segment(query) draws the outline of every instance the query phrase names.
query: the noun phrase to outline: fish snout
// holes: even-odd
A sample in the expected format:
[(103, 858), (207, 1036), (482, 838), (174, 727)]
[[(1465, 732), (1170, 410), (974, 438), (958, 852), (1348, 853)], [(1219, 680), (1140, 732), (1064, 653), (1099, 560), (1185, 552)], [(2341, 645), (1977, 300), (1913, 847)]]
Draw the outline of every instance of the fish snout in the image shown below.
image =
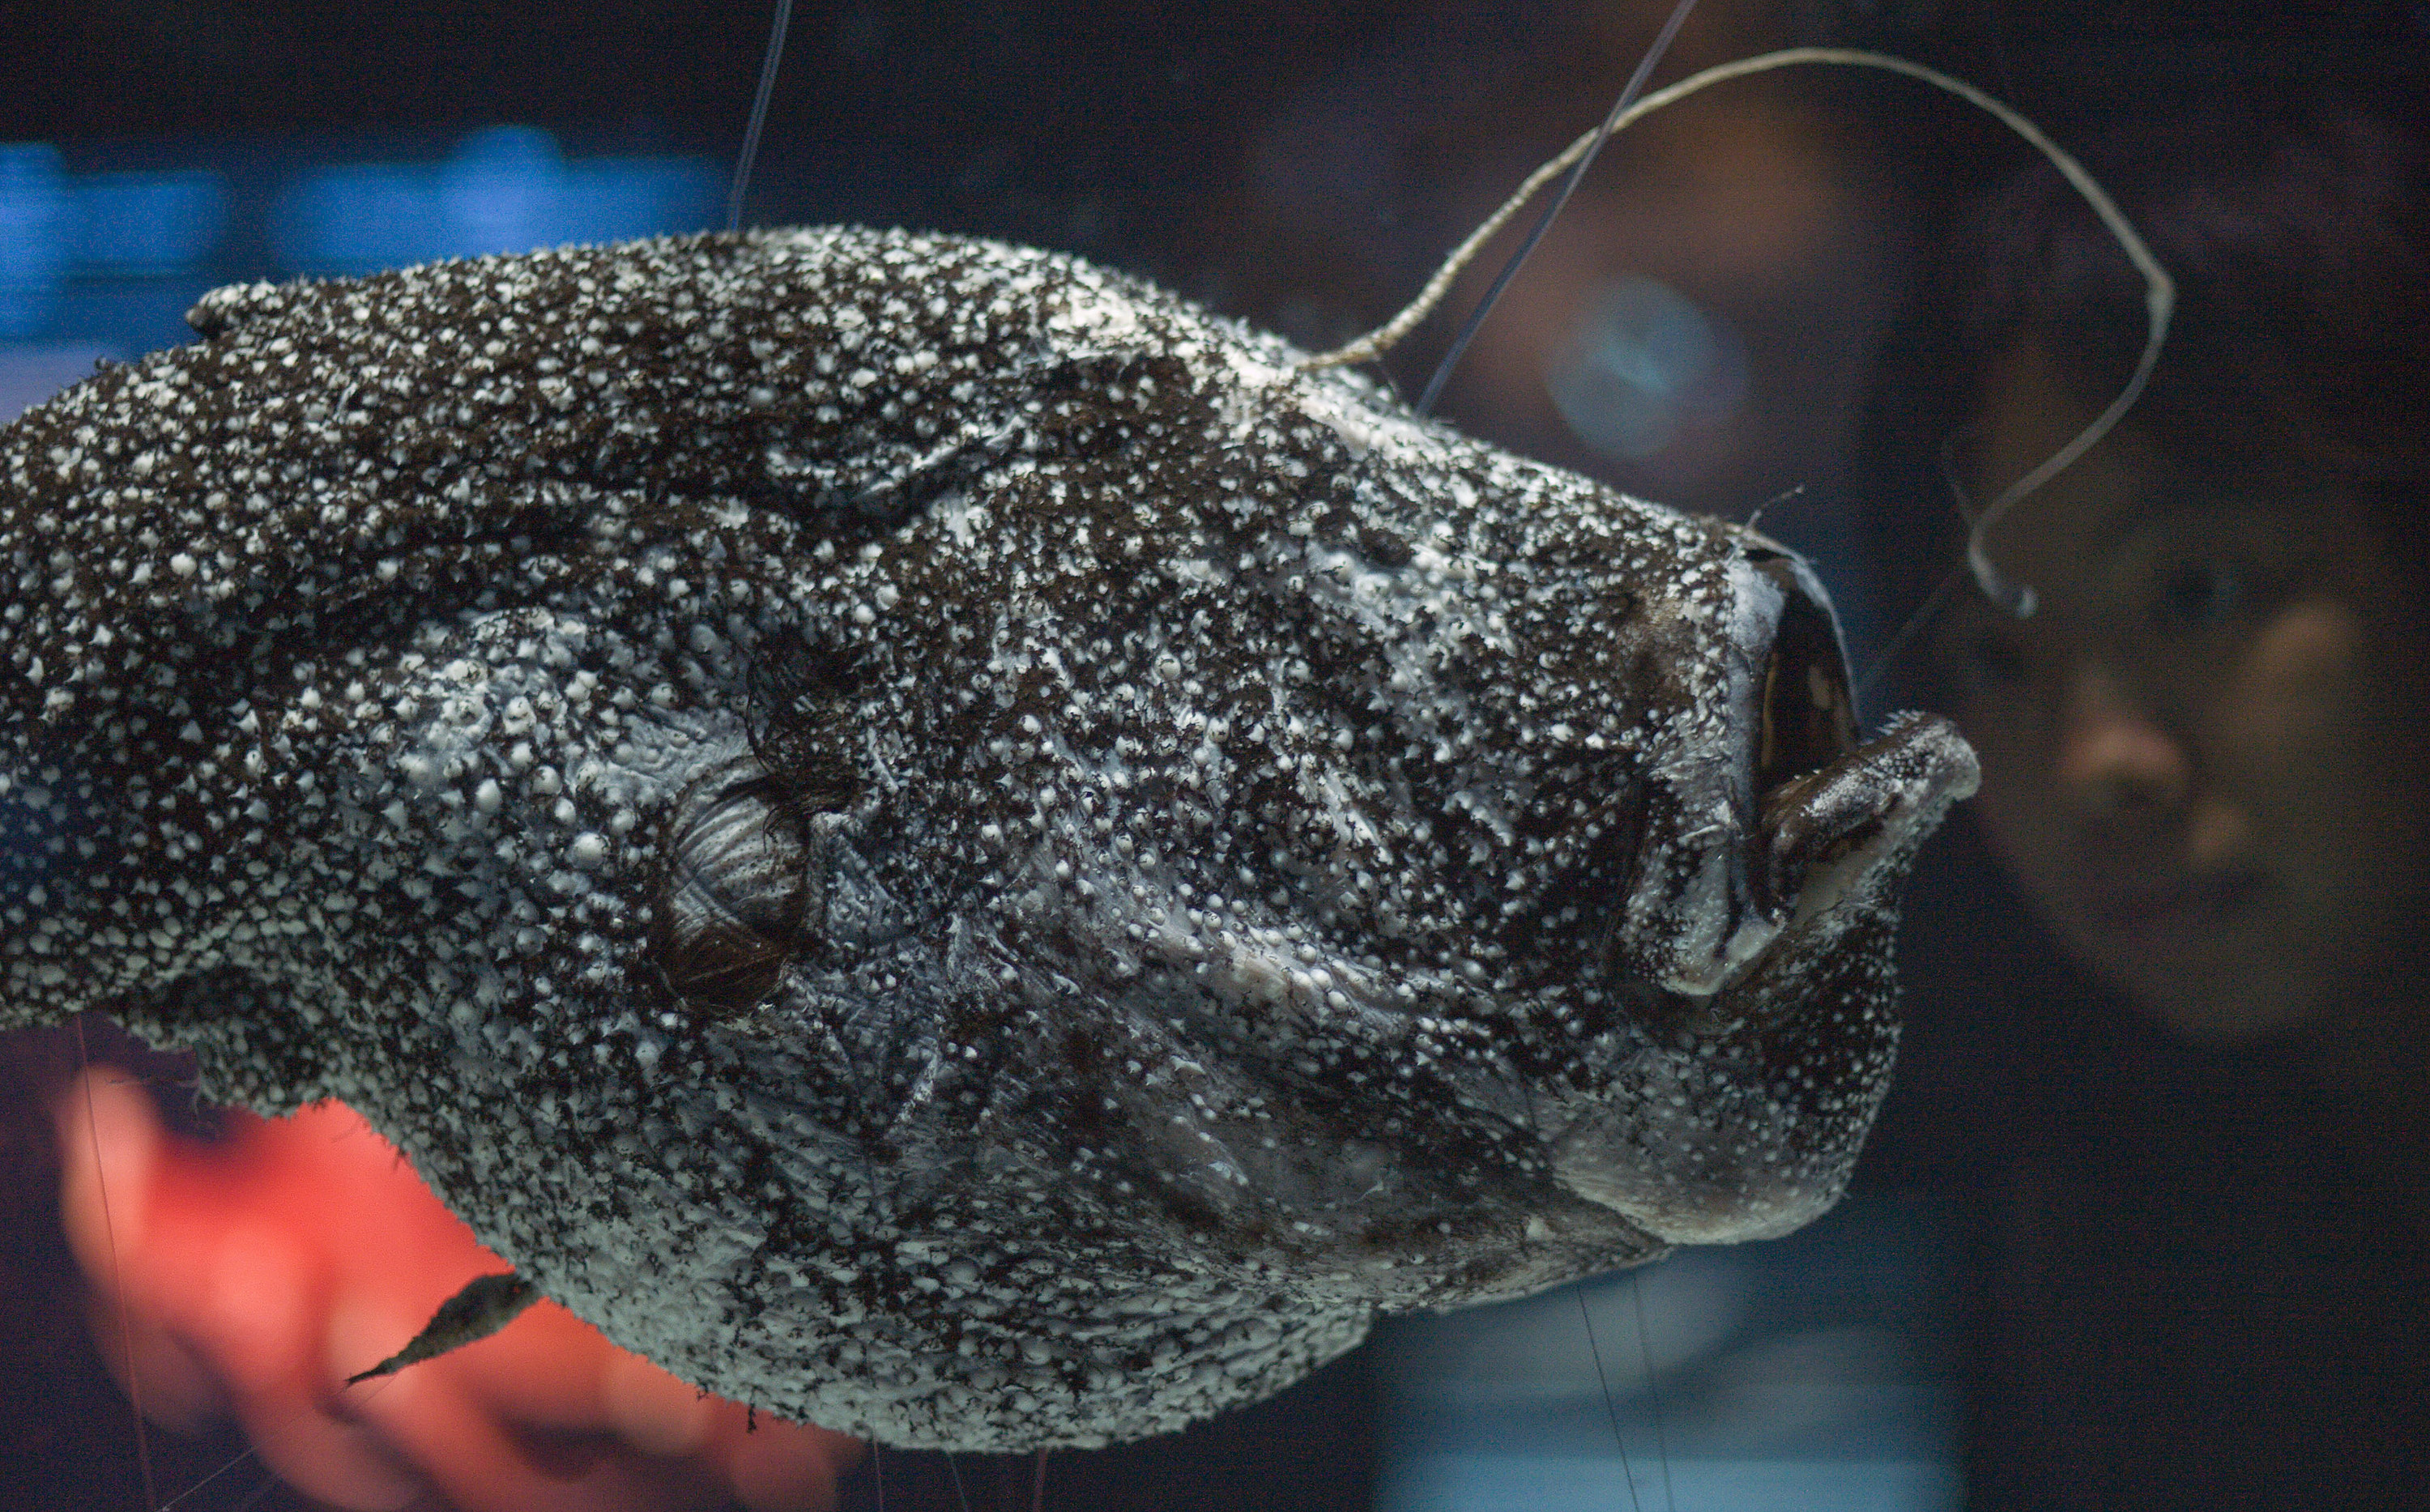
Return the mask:
[(1888, 956), (1896, 889), (1918, 846), (1978, 780), (1974, 755), (1947, 720), (1922, 714), (1898, 715), (1877, 738), (1860, 741), (1836, 618), (1806, 565), (1786, 553), (1750, 546), (1736, 566), (1726, 747), (1699, 765), (1679, 762), (1669, 801), (1677, 816), (1639, 862), (1639, 937), (1623, 969), (1671, 994), (1669, 1030), (1639, 1042), (1610, 1090), (1579, 1104), (1551, 1141), (1556, 1178), (1573, 1193), (1610, 1208), (1666, 1243), (1732, 1242), (1789, 1233), (1837, 1201), (1887, 1083), (1896, 1035)]
[(1827, 597), (1805, 563), (1792, 556), (1754, 550), (1747, 562), (1780, 595), (1759, 676), (1750, 681), (1751, 699), (1739, 717), (1751, 754), (1756, 824), (1745, 873), (1756, 913), (1777, 928), (1790, 933), (1846, 902), (1887, 898), (1918, 845), (1937, 827), (1952, 804), (1976, 791), (1980, 773), (1974, 754), (1947, 719), (1922, 713), (1898, 714), (1875, 739), (1860, 742), (1839, 625)]
[(1757, 542), (1747, 545), (1730, 567), (1734, 597), (1723, 629), (1726, 675), (1719, 680), (1721, 740), (1705, 742), (1671, 766), (1659, 806), (1670, 821), (1651, 827), (1617, 939), (1623, 970), (1672, 992), (1708, 1000), (1743, 976), (1788, 932), (1856, 899), (1886, 899), (1914, 851), (1956, 801), (1973, 792), (1979, 779), (1973, 753), (1946, 719), (1923, 714), (1900, 715), (1872, 740), (1860, 740), (1839, 626), (1826, 591), (1805, 562), (1787, 551)]

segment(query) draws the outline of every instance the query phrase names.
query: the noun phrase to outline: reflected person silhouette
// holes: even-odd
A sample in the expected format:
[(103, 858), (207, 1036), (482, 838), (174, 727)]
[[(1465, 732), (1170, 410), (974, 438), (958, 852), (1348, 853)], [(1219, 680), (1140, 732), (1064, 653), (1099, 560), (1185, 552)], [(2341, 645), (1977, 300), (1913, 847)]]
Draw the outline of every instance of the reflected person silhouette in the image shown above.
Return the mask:
[[(2350, 123), (2340, 135), (2288, 142), (2237, 177), (2190, 175), (2146, 212), (2189, 282), (2188, 310), (2148, 398), (2115, 434), (1990, 530), (1988, 548), (2006, 573), (2037, 588), (2043, 610), (2021, 621), (1964, 593), (1937, 627), (1934, 661), (1986, 763), (1985, 830), (2060, 941), (2182, 1037), (2212, 1044), (2294, 1035), (2325, 1082), (2387, 1091), (2430, 1086), (2430, 1019), (2413, 976), (2430, 836), (2430, 676), (2418, 564), (2426, 441), (2419, 424), (2429, 307), (2418, 225), (2398, 224), (2397, 144)], [(2056, 276), (1995, 320), (1989, 301), (1973, 314), (1982, 357), (1963, 385), (1977, 405), (1953, 457), (1972, 498), (1988, 498), (2075, 434), (2113, 390), (2106, 338), (2080, 343), (2065, 305), (2128, 301), (2093, 272)], [(2042, 245), (2054, 264), (2077, 256), (2055, 212)]]
[[(1961, 586), (1925, 635), (1927, 675), (1984, 760), (1975, 826), (2034, 915), (2091, 984), (2024, 974), (1972, 1010), (1921, 1005), (1918, 1064), (1935, 1065), (1934, 1036), (1972, 1012), (1973, 1090), (2005, 1079), (2007, 1103), (1911, 1100), (1890, 1123), (1969, 1150), (1981, 1185), (1971, 1506), (2422, 1505), (2406, 1442), (2420, 1443), (2430, 1365), (2408, 1322), (2430, 1297), (2430, 1005), (2422, 988), (2422, 922), (2430, 894), (2430, 638), (2420, 577), (2430, 461), (2430, 252), (2421, 145), (2395, 126), (2353, 112), (2259, 107), (2120, 125), (2088, 158), (2181, 284), (2180, 317), (2147, 393), (2117, 430), (1989, 532), (1989, 557), (2041, 602), (2020, 621)], [(1916, 603), (1956, 555), (1942, 471), (1965, 498), (1989, 499), (2074, 433), (2117, 391), (2142, 336), (2140, 283), (2053, 176), (2032, 173), (1976, 206), (1961, 223), (1939, 278), (1885, 358), (1872, 417), (1873, 526), (1895, 602)]]

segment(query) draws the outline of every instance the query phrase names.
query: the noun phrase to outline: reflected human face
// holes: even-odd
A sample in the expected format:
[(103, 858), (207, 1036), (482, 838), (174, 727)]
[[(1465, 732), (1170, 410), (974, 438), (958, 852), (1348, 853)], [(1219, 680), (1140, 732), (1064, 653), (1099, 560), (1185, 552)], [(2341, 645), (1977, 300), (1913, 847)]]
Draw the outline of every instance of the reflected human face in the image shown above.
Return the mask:
[[(2300, 1030), (2356, 1082), (2382, 1081), (2422, 1039), (2408, 964), (2418, 961), (2430, 788), (2418, 585), (2376, 541), (2355, 499), (2314, 484), (2191, 467), (2129, 425), (2112, 434), (1991, 532), (1990, 554), (2006, 573), (2037, 590), (2039, 612), (2020, 622), (1970, 594), (1937, 635), (1937, 657), (1983, 766), (1982, 822), (2044, 920), (2072, 950), (2188, 1038), (2228, 1044)], [(1984, 498), (2059, 448), (2087, 420), (2039, 355), (2026, 348), (1992, 374), (1971, 481)]]

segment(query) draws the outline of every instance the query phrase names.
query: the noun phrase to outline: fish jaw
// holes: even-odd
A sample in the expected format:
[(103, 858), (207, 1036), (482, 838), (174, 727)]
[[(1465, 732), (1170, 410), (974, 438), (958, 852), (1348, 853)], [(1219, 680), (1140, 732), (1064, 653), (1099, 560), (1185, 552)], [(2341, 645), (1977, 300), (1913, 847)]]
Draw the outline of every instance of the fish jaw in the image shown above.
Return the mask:
[(1857, 744), (1842, 636), (1827, 593), (1801, 557), (1749, 531), (1729, 571), (1720, 735), (1702, 727), (1657, 764), (1655, 793), (1613, 936), (1611, 966), (1639, 991), (1647, 1035), (1627, 1046), (1608, 1085), (1565, 1107), (1549, 1140), (1556, 1181), (1670, 1243), (1719, 1243), (1778, 1237), (1809, 1221), (1837, 1202), (1889, 1083), (1897, 1037), (1891, 950), (1899, 887), (1922, 843), (1980, 780), (1974, 755), (1950, 723), (1934, 715), (1900, 714), (1874, 739)]
[(1912, 713), (1833, 764), (1781, 784), (1764, 796), (1759, 825), (1741, 853), (1707, 863), (1747, 886), (1748, 911), (1709, 992), (1671, 994), (1673, 1035), (1635, 1054), (1605, 1096), (1582, 1107), (1554, 1140), (1554, 1168), (1563, 1188), (1609, 1207), (1670, 1244), (1720, 1243), (1780, 1237), (1817, 1218), (1839, 1199), (1889, 1083), (1898, 1033), (1890, 954), (1899, 883), (1951, 806), (1976, 790), (1975, 756), (1946, 720)]

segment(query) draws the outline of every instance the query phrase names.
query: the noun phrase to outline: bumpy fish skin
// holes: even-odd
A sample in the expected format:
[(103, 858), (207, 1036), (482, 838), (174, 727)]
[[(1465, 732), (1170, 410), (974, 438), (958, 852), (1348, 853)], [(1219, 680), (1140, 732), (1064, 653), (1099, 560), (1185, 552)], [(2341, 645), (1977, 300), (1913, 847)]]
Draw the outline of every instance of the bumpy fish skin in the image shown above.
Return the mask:
[(1825, 772), (1758, 793), (1750, 723), (1794, 567), (1760, 537), (1644, 504), (1419, 423), (1359, 378), (1294, 373), (1286, 345), (1071, 258), (966, 240), (826, 229), (698, 238), (438, 265), (352, 281), (220, 291), (195, 311), (201, 342), (108, 371), (0, 432), (1, 1023), (98, 1008), (199, 1055), (208, 1095), (272, 1110), (338, 1095), (366, 1114), (519, 1272), (629, 1347), (730, 1398), (891, 1443), (989, 1450), (1136, 1438), (1265, 1394), (1356, 1342), (1376, 1312), (1508, 1297), (1699, 1240), (1784, 1232), (1834, 1201), (1889, 1074), (1890, 886), (1973, 769), (1947, 725), (1914, 720)]

